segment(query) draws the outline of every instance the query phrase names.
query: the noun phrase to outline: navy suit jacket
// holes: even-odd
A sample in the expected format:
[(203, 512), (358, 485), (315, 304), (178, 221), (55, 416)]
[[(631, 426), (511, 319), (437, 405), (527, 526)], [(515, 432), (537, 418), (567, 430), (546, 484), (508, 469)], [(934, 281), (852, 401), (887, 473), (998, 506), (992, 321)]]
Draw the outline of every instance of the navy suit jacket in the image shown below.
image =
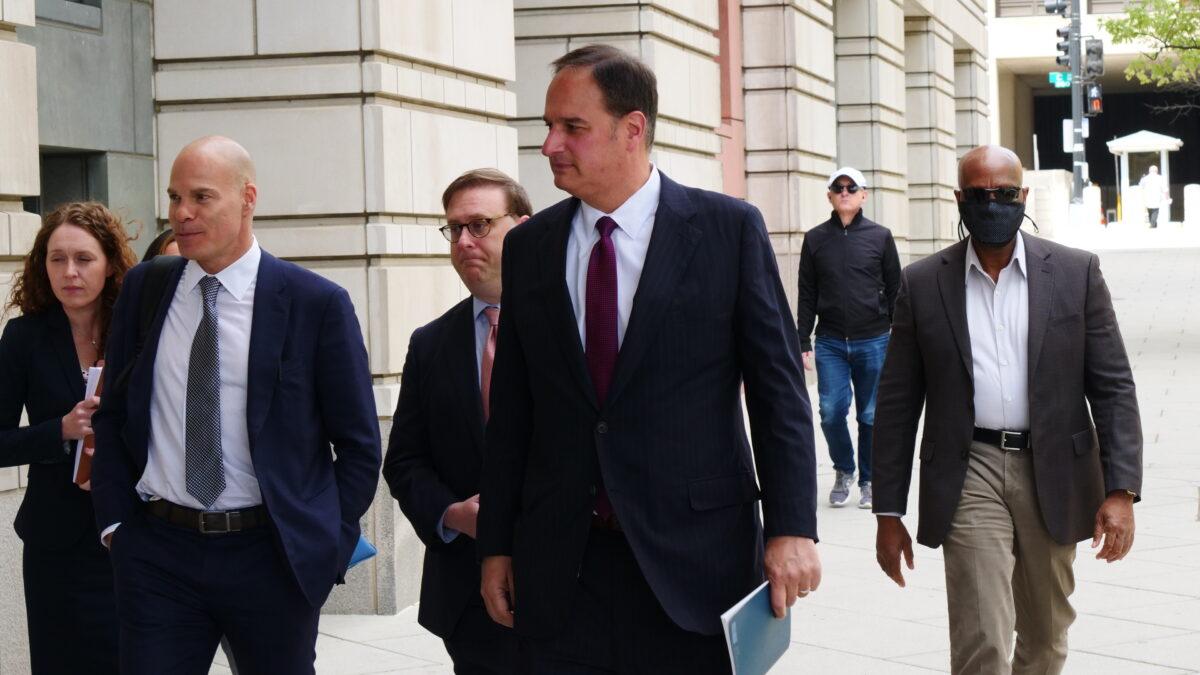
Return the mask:
[[(512, 555), (514, 568), (516, 631), (526, 635), (549, 635), (566, 626), (589, 533), (596, 486), (601, 477), (641, 570), (667, 614), (683, 629), (708, 635), (720, 632), (719, 615), (763, 581), (763, 534), (816, 537), (816, 493), (812, 417), (800, 363), (799, 344), (761, 213), (748, 203), (720, 194), (681, 186), (664, 175), (654, 229), (606, 402), (596, 400), (565, 279), (565, 257), (570, 225), (580, 201), (571, 198), (542, 211), (507, 235), (504, 252), (502, 313), (493, 376), (477, 545), (482, 556)], [(754, 449), (747, 438), (742, 403), (743, 383)]]
[(412, 335), (404, 367), (401, 390), (382, 473), (403, 512), (426, 547), (418, 616), (419, 623), (443, 638), (451, 637), (463, 611), (472, 602), (481, 604), (479, 567), (474, 539), (462, 534), (447, 544), (438, 535), (437, 526), (448, 506), (478, 493), (483, 459), (484, 428), (479, 380), (475, 359), (476, 339), (473, 300), (469, 297)]
[[(366, 350), (351, 301), (344, 289), (312, 272), (263, 252), (258, 272), (251, 329), (246, 413), (251, 456), (265, 505), (284, 556), (305, 596), (313, 606), (322, 606), (334, 583), (343, 581), (344, 570), (360, 535), (359, 520), (373, 500), (380, 463), (380, 438)], [(98, 528), (138, 517), (141, 503), (134, 489), (146, 466), (153, 367), (163, 323), (171, 297), (159, 309), (124, 391), (106, 391), (93, 422), (97, 438), (93, 467), (93, 493)], [(116, 306), (106, 357), (106, 371), (119, 374), (134, 357), (138, 317), (147, 264), (140, 264), (128, 273)], [(169, 279), (172, 289), (177, 284), (186, 261), (181, 260)]]
[[(91, 495), (73, 484), (73, 453), (68, 453), (63, 445), (61, 420), (84, 396), (84, 383), (66, 315), (59, 306), (44, 312), (18, 317), (9, 321), (0, 340), (0, 467), (29, 464), (27, 490), (15, 520), (15, 530), (26, 545), (48, 550), (69, 550), (84, 536), (96, 536)], [(19, 427), (22, 407), (28, 412), (29, 426)]]

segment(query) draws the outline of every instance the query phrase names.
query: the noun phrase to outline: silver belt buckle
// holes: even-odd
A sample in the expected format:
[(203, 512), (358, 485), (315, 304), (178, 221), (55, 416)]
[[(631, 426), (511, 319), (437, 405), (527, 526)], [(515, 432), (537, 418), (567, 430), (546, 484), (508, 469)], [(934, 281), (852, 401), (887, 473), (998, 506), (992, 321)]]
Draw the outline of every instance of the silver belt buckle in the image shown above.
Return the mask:
[(200, 513), (199, 522), (199, 531), (203, 534), (220, 534), (232, 532), (231, 523), (230, 512), (210, 511), (206, 511)]
[(1001, 430), (1001, 436), (1000, 449), (1011, 452), (1019, 452), (1024, 448), (1016, 447), (1012, 447), (1007, 444), (1007, 440), (1010, 435), (1018, 438), (1021, 434), (1018, 432), (1011, 432)]

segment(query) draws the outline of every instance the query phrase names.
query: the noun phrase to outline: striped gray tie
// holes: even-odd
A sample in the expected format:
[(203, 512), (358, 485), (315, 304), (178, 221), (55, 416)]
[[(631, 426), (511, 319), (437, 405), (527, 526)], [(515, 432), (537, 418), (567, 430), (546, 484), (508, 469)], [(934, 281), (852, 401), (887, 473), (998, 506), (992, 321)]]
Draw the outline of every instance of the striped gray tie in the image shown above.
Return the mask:
[(207, 508), (211, 508), (226, 487), (221, 440), (219, 337), (218, 328), (217, 298), (221, 283), (216, 277), (206, 276), (200, 282), (203, 301), (203, 314), (191, 347), (186, 402), (185, 471), (187, 492)]

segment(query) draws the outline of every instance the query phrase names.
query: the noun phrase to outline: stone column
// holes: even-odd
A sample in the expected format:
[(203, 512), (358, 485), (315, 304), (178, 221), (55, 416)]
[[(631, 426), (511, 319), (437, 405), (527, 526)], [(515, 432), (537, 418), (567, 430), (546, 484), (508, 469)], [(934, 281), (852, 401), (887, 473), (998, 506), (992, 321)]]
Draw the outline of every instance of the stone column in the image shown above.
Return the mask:
[(746, 132), (747, 198), (763, 212), (779, 264), (784, 286), (794, 306), (796, 292), (797, 272), (803, 232), (824, 221), (828, 216), (825, 181), (835, 166), (837, 143), (834, 79), (833, 9), (830, 0), (812, 0), (800, 3), (783, 0), (744, 0), (742, 9)]
[[(185, 143), (205, 134), (225, 134), (244, 144), (257, 161), (259, 196), (255, 228), (260, 243), (271, 253), (300, 262), (350, 290), (367, 341), (385, 442), (410, 333), (467, 294), (446, 258), (450, 248), (436, 229), (442, 222), (441, 192), (452, 179), (469, 168), (489, 166), (517, 175), (517, 134), (507, 124), (516, 111), (516, 99), (506, 88), (515, 78), (511, 0), (358, 0), (350, 3), (313, 0), (228, 0), (218, 3), (159, 0), (154, 5), (159, 187), (167, 185), (172, 160)], [(327, 612), (390, 613), (415, 601), (422, 547), (381, 482), (375, 505), (364, 519), (364, 532), (378, 545), (380, 556), (354, 569), (325, 606)], [(166, 214), (166, 198), (160, 194), (159, 215)]]
[(958, 215), (953, 195), (956, 179), (955, 65), (952, 33), (933, 16), (905, 18), (905, 78), (907, 90), (907, 114), (909, 211), (908, 253), (910, 258), (927, 255), (956, 240)]
[(902, 257), (907, 253), (909, 228), (906, 205), (908, 197), (904, 72), (905, 53), (904, 12), (902, 4), (893, 0), (839, 0), (835, 12), (838, 131), (838, 165), (851, 165), (863, 171), (870, 187), (870, 197), (864, 207), (865, 215), (892, 230)]
[[(34, 47), (17, 42), (17, 27), (35, 25), (35, 0), (0, 0), (0, 305), (6, 304), (10, 291), (12, 274), (21, 269), (23, 257), (30, 249), (41, 220), (35, 215), (24, 211), (21, 199), (40, 194), (36, 55)], [(23, 589), (19, 579), (21, 564), (21, 545), (10, 527), (0, 537), (0, 568), (17, 574), (0, 588), (0, 673), (29, 672), (29, 659)], [(0, 520), (11, 523), (24, 495), (24, 467), (0, 468)]]
[(989, 95), (990, 85), (987, 70), (988, 61), (985, 55), (975, 50), (959, 50), (954, 53), (955, 67), (955, 92), (957, 157), (960, 157), (972, 148), (989, 143), (991, 127), (989, 119)]
[(575, 0), (515, 0), (517, 80), (517, 119), (514, 124), (519, 135), (521, 172), (535, 209), (542, 209), (567, 196), (555, 187), (546, 159), (539, 152), (546, 135), (542, 118), (546, 89), (552, 77), (551, 61), (574, 49), (594, 42), (616, 46), (642, 59), (658, 76), (659, 107), (652, 161), (664, 172), (681, 183), (714, 190), (722, 189), (722, 168), (717, 158), (722, 146), (716, 129), (722, 125), (717, 30), (719, 26), (718, 0), (599, 0), (582, 4)]

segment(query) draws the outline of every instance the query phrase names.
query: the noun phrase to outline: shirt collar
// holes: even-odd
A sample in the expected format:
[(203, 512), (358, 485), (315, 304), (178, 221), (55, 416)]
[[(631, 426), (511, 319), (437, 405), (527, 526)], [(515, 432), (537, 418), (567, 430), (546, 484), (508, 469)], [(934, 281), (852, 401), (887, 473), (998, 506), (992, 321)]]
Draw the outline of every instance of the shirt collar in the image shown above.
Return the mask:
[(495, 304), (484, 301), (477, 297), (472, 296), (474, 313), (473, 316), (477, 321), (487, 307), (496, 307), (498, 310), (500, 306), (497, 302)]
[[(255, 236), (250, 248), (236, 261), (219, 272), (215, 276), (225, 290), (237, 300), (241, 301), (251, 284), (256, 279), (261, 256), (261, 249)], [(203, 277), (209, 275), (193, 260), (189, 260), (185, 268), (182, 283), (187, 292), (191, 292)]]
[[(1013, 252), (1012, 258), (1005, 269), (1015, 266), (1017, 271), (1023, 276), (1026, 276), (1026, 266), (1025, 249), (1023, 241), (1023, 235), (1018, 231), (1016, 235), (1016, 245)], [(987, 276), (986, 272), (979, 261), (978, 256), (972, 244), (968, 239), (966, 263), (965, 278), (969, 278), (972, 268), (979, 270), (979, 272)]]
[(618, 208), (611, 213), (607, 214), (581, 200), (582, 224), (588, 234), (595, 229), (596, 222), (606, 214), (615, 221), (618, 227), (631, 237), (637, 239), (641, 237), (651, 216), (657, 211), (661, 189), (661, 177), (656, 167), (652, 163), (650, 174), (646, 182)]

